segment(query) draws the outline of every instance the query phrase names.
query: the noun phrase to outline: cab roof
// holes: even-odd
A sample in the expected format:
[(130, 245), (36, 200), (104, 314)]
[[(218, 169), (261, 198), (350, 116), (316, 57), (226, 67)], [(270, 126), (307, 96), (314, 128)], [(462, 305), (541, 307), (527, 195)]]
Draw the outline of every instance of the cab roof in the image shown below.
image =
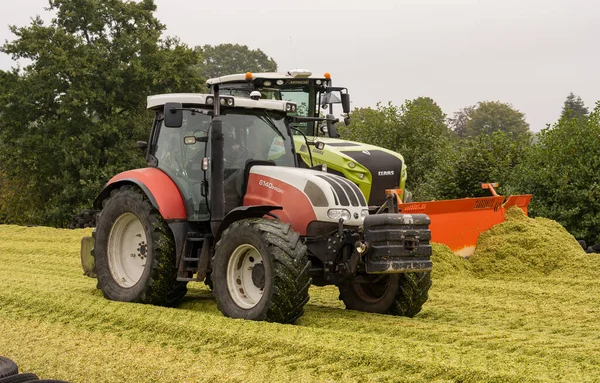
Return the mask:
[[(250, 81), (254, 80), (258, 78), (263, 79), (270, 79), (274, 80), (281, 79), (285, 80), (302, 79), (318, 79), (324, 81), (328, 80), (325, 75), (321, 76), (314, 76), (309, 70), (303, 69), (294, 69), (287, 72), (269, 72), (253, 73), (251, 72), (239, 74), (234, 74), (213, 78), (207, 80), (208, 85), (227, 83)], [(248, 78), (248, 74), (252, 75), (251, 79)]]
[[(207, 100), (214, 99), (214, 95), (210, 94), (188, 93), (174, 93), (170, 94), (163, 94), (148, 96), (147, 99), (147, 109), (158, 109), (164, 107), (165, 103), (171, 102), (180, 103), (184, 105), (212, 106), (212, 103), (207, 103)], [(248, 98), (223, 95), (222, 99), (234, 99), (234, 105), (224, 105), (230, 107), (237, 107), (253, 109), (263, 109), (281, 111), (288, 111), (290, 110), (285, 108), (290, 104), (296, 105), (292, 102), (276, 100), (267, 100), (265, 99), (255, 100)]]

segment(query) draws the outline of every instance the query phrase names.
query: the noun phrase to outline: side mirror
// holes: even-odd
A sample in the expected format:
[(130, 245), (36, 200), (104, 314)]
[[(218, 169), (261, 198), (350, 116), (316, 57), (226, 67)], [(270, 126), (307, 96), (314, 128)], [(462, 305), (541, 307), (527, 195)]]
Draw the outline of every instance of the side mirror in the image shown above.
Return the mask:
[(182, 126), (183, 118), (182, 103), (175, 103), (169, 102), (171, 103), (165, 103), (163, 112), (164, 116), (164, 123), (166, 127), (173, 128), (179, 128)]
[(350, 97), (348, 93), (341, 93), (341, 100), (343, 112), (344, 114), (350, 113)]
[(327, 132), (330, 138), (338, 138), (339, 134), (337, 133), (337, 129), (335, 125), (339, 120), (334, 117), (336, 116), (329, 114), (326, 116), (327, 124)]
[(344, 122), (345, 126), (349, 126), (350, 124), (350, 117), (348, 116), (344, 118)]

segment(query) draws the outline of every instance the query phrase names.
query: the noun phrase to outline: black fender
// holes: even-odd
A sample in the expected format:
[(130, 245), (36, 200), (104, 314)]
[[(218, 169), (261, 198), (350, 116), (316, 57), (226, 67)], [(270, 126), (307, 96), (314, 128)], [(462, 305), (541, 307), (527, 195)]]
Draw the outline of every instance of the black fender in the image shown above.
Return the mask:
[(219, 241), (222, 234), (225, 229), (230, 226), (233, 222), (244, 219), (251, 218), (257, 218), (262, 217), (265, 215), (269, 215), (270, 212), (274, 210), (281, 210), (284, 208), (281, 206), (265, 205), (253, 205), (249, 206), (241, 206), (233, 209), (225, 216), (218, 229), (215, 236), (215, 243)]

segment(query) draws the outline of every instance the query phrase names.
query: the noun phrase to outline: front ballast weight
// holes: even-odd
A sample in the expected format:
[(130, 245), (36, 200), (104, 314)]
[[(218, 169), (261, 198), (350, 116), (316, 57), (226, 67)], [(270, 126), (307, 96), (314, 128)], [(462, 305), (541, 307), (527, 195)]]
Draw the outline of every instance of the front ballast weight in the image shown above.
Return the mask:
[(432, 270), (432, 263), (430, 257), (432, 253), (432, 248), (429, 242), (431, 238), (431, 233), (428, 229), (429, 219), (427, 215), (421, 214), (378, 214), (366, 216), (364, 223), (364, 241), (357, 247), (357, 251), (365, 254), (364, 261), (366, 274), (389, 274), (407, 272), (423, 272)]
[(378, 275), (423, 272), (430, 272), (432, 268), (431, 256), (432, 250), (430, 243), (431, 235), (428, 216), (424, 214), (412, 214), (389, 213), (383, 214), (367, 215), (364, 219), (363, 224), (358, 227), (348, 227), (339, 222), (337, 230), (326, 237), (315, 235), (323, 229), (312, 228), (309, 224), (309, 234), (305, 241), (312, 259), (324, 267), (313, 267), (312, 275), (314, 284), (322, 286), (327, 285), (339, 285), (346, 282), (361, 283), (371, 281), (367, 277), (372, 274)]

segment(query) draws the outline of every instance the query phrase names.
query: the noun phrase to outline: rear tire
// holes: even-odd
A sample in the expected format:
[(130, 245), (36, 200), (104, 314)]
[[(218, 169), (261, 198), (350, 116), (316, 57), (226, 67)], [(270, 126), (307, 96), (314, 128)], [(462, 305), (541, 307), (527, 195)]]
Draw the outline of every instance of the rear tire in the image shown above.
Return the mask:
[(2, 378), (18, 374), (18, 366), (15, 362), (8, 358), (0, 356), (0, 378)]
[(39, 378), (36, 374), (32, 373), (20, 373), (22, 374), (13, 375), (8, 377), (2, 378), (0, 378), (0, 383), (22, 383), (35, 382), (39, 382)]
[(170, 229), (159, 213), (148, 200), (145, 194), (138, 189), (131, 186), (125, 186), (112, 191), (110, 196), (103, 204), (103, 209), (99, 216), (98, 227), (94, 230), (95, 246), (92, 252), (95, 258), (95, 269), (98, 279), (98, 285), (107, 299), (118, 301), (145, 303), (168, 306), (174, 304), (187, 293), (187, 283), (177, 281), (177, 270), (175, 264), (175, 247)]
[(309, 299), (308, 290), (312, 281), (309, 275), (310, 263), (307, 258), (306, 247), (301, 243), (299, 234), (292, 230), (291, 226), (276, 220), (254, 218), (234, 222), (223, 234), (216, 246), (211, 278), (214, 288), (213, 292), (219, 309), (224, 315), (235, 318), (285, 323), (293, 323), (303, 314), (305, 305)]
[(347, 309), (360, 311), (395, 315), (400, 316), (413, 317), (421, 311), (423, 304), (428, 300), (428, 291), (432, 284), (429, 272), (420, 272), (416, 273), (411, 273), (391, 274), (387, 276), (383, 276), (380, 280), (374, 283), (344, 283), (339, 286), (340, 298), (344, 303)]

